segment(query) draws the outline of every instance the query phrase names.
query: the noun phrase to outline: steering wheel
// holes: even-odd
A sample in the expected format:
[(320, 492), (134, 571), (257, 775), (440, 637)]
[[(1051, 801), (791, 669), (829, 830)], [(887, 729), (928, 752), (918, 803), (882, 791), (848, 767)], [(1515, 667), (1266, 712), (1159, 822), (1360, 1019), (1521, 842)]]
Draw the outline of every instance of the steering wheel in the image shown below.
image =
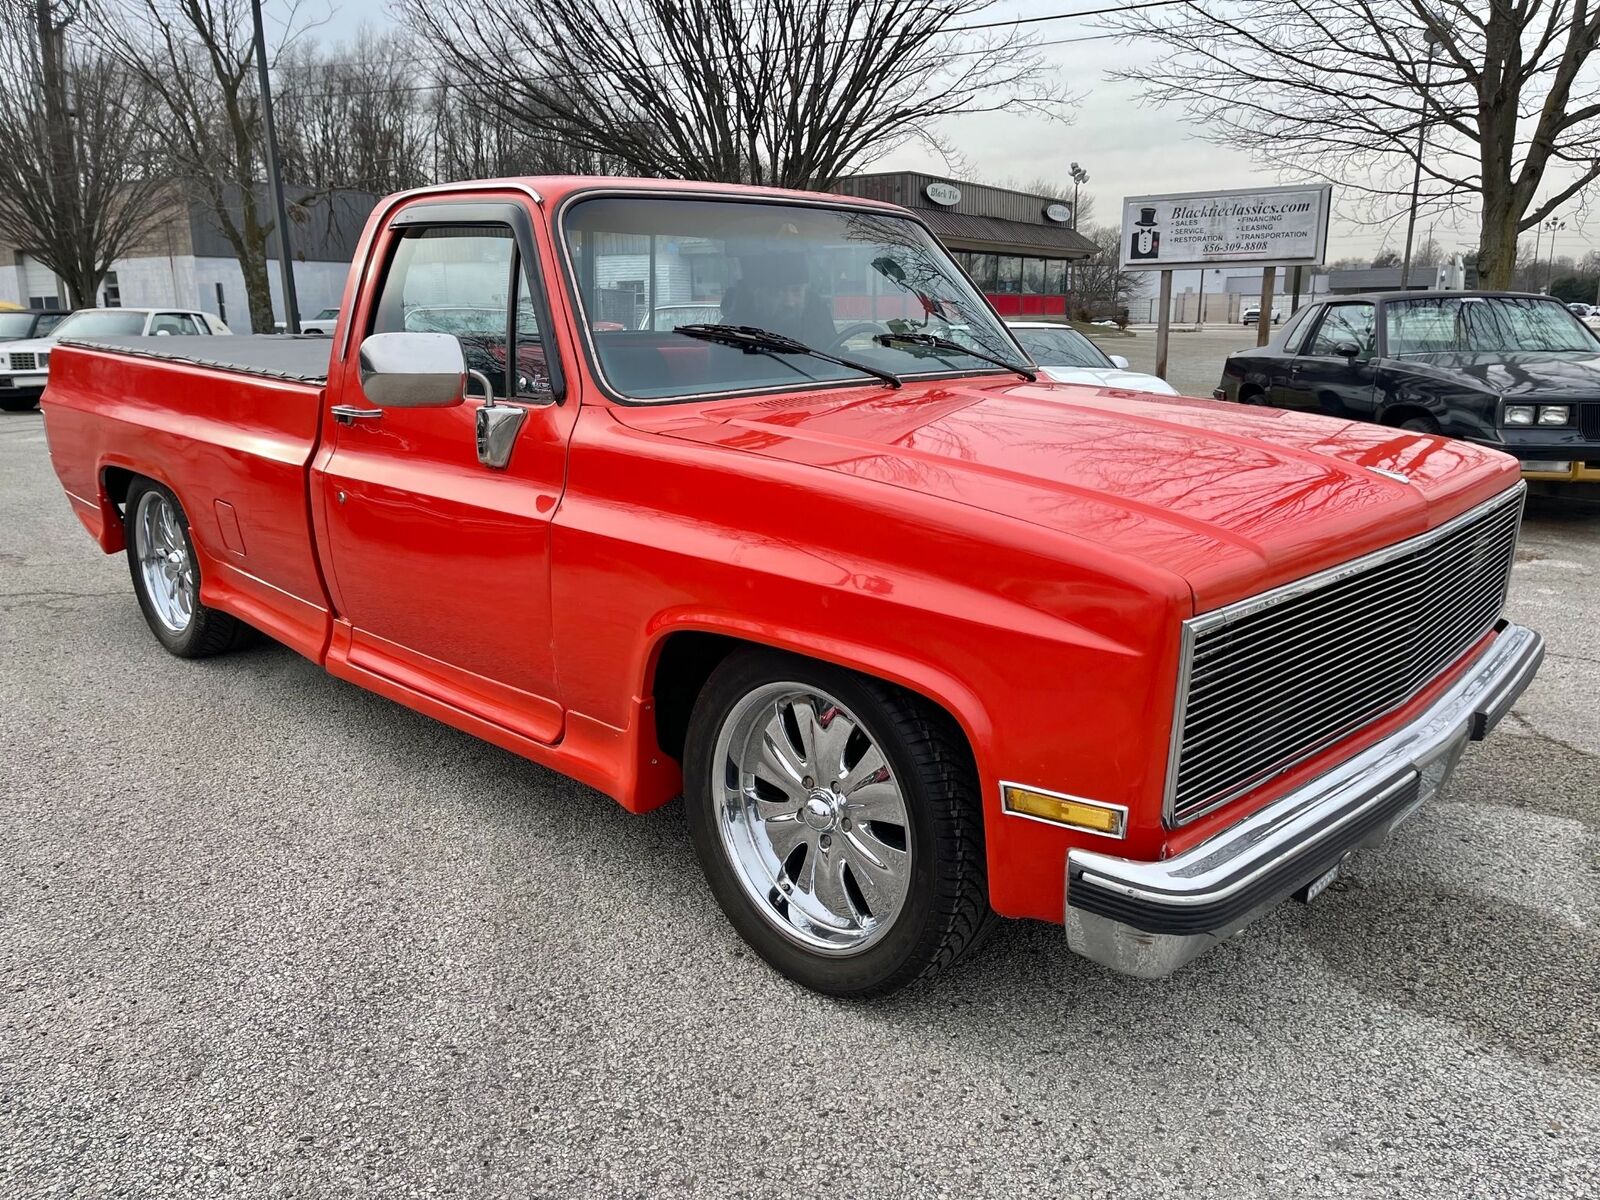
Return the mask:
[(863, 334), (872, 335), (888, 332), (887, 326), (881, 322), (862, 321), (852, 323), (837, 333), (834, 339), (826, 348), (830, 353), (837, 353), (852, 339)]

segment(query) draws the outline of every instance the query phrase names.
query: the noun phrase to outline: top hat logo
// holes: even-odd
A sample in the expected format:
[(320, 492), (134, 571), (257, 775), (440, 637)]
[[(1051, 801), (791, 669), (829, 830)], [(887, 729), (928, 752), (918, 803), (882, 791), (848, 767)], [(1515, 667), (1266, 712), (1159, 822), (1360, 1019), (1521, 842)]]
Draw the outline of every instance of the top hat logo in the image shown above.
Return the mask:
[(1140, 219), (1135, 223), (1136, 226), (1145, 227), (1153, 226), (1157, 223), (1155, 217), (1156, 209), (1154, 205), (1140, 208), (1141, 215)]

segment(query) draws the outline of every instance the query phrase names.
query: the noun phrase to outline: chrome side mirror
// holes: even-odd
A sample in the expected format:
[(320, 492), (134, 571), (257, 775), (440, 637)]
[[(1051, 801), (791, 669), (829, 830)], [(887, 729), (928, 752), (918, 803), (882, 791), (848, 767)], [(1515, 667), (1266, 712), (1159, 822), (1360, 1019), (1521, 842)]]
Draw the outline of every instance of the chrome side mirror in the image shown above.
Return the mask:
[(1112, 364), (1115, 368), (1123, 370), (1129, 369), (1130, 363), (1126, 357), (1121, 355), (1110, 355), (1109, 357)]
[(439, 408), (460, 405), (464, 398), (467, 369), (459, 341), (453, 335), (428, 332), (397, 332), (371, 335), (362, 342), (359, 351), (359, 378), (364, 395), (372, 403), (383, 408)]

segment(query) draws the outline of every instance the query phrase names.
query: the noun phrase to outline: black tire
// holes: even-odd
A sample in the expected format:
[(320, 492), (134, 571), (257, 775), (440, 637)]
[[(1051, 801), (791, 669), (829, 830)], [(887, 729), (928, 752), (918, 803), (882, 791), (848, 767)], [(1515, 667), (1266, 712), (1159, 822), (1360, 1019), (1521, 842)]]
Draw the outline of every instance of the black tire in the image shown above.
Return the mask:
[[(149, 479), (137, 478), (130, 484), (124, 508), (125, 536), (128, 562), (136, 596), (147, 623), (159, 643), (170, 653), (181, 658), (201, 658), (220, 654), (248, 643), (255, 636), (252, 628), (229, 614), (207, 607), (198, 601), (200, 570), (189, 528), (188, 518), (177, 498), (169, 489)], [(141, 566), (137, 542), (141, 536), (136, 527), (135, 516), (148, 493), (161, 497), (175, 510), (181, 538), (193, 570), (195, 598), (187, 625), (179, 632), (168, 628), (159, 615)]]
[[(696, 700), (685, 748), (685, 803), (693, 844), (713, 894), (741, 937), (776, 970), (812, 990), (838, 997), (867, 997), (888, 994), (948, 966), (979, 942), (995, 920), (988, 904), (980, 793), (974, 759), (960, 727), (942, 710), (912, 693), (830, 665), (772, 651), (754, 649), (731, 654), (712, 674)], [(878, 940), (847, 956), (833, 956), (807, 947), (783, 933), (756, 905), (737, 875), (719, 828), (716, 746), (723, 725), (743, 697), (778, 681), (793, 682), (832, 696), (857, 716), (883, 754), (905, 798), (908, 818), (909, 880), (903, 904)]]
[(12, 413), (19, 413), (28, 411), (36, 408), (39, 402), (39, 397), (10, 397), (8, 398), (0, 398), (0, 410)]
[(1436, 435), (1440, 433), (1440, 428), (1437, 422), (1430, 416), (1420, 414), (1408, 417), (1400, 422), (1398, 427), (1408, 431)]

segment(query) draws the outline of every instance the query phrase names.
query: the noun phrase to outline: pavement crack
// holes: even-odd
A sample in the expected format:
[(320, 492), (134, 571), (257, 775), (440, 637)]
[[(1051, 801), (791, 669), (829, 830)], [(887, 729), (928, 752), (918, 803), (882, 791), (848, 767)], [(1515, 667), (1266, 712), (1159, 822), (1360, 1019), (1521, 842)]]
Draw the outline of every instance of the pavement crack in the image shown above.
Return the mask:
[(1512, 720), (1536, 739), (1587, 759), (1597, 758), (1595, 753), (1580, 747), (1542, 731), (1520, 713), (1514, 711), (1509, 714)]

